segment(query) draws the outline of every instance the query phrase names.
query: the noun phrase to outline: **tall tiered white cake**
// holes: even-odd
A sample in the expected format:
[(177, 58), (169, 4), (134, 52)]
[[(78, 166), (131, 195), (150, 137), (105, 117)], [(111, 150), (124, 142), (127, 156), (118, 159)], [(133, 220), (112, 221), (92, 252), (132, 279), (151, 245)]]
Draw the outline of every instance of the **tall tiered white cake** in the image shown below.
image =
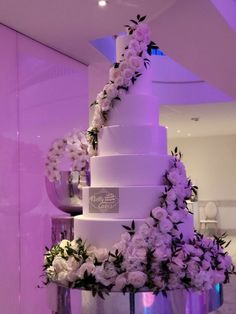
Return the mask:
[[(98, 155), (91, 158), (91, 186), (83, 188), (83, 215), (75, 217), (75, 238), (80, 237), (90, 244), (99, 247), (105, 247), (109, 249), (120, 239), (120, 235), (124, 230), (122, 225), (129, 225), (133, 219), (138, 226), (148, 217), (152, 209), (160, 204), (160, 197), (165, 189), (163, 176), (170, 165), (170, 158), (167, 154), (167, 135), (166, 128), (159, 125), (159, 105), (156, 98), (152, 94), (151, 68), (147, 68), (130, 89), (128, 93), (124, 94), (121, 100), (117, 100), (108, 117), (107, 125), (100, 130), (98, 140)], [(193, 235), (192, 215), (188, 214), (184, 218), (184, 223), (179, 227), (186, 239)], [(130, 37), (124, 36), (117, 39), (117, 63), (119, 60)]]

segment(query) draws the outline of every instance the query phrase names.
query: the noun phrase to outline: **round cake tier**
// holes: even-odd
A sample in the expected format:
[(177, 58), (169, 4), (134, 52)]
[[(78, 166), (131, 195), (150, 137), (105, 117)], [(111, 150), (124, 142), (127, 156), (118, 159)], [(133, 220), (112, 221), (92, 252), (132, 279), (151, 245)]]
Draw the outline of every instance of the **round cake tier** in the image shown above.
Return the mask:
[(90, 162), (91, 166), (91, 186), (98, 187), (105, 186), (112, 187), (135, 186), (155, 186), (164, 184), (163, 179), (166, 169), (169, 169), (170, 157), (166, 155), (148, 154), (137, 154), (135, 155), (123, 155), (101, 156), (92, 157)]
[(107, 124), (107, 126), (118, 125), (126, 126), (135, 125), (158, 125), (159, 117), (159, 107), (157, 102), (157, 98), (153, 96), (143, 95), (135, 95), (125, 94), (120, 101), (118, 100), (115, 102), (114, 106), (110, 112)]
[[(75, 239), (80, 238), (88, 244), (90, 244), (100, 248), (104, 248), (111, 249), (115, 243), (119, 242), (121, 234), (126, 231), (121, 225), (126, 225), (130, 226), (132, 222), (132, 219), (99, 219), (84, 217), (84, 215), (79, 215), (74, 218), (74, 231)], [(184, 240), (189, 240), (187, 239), (193, 238), (193, 215), (187, 214), (182, 224), (178, 226), (179, 230), (182, 232)], [(145, 219), (134, 219), (136, 227), (136, 229), (143, 223), (145, 223)]]
[(87, 187), (83, 188), (83, 213), (84, 217), (97, 218), (132, 219), (146, 218), (150, 213), (153, 208), (160, 205), (160, 197), (166, 187), (162, 186), (147, 186), (145, 187), (122, 187), (118, 188), (114, 187)]
[(127, 154), (152, 154), (156, 153), (164, 155), (168, 154), (167, 153), (167, 135), (166, 128), (161, 126), (156, 126), (144, 125), (142, 126), (115, 126), (107, 127), (103, 127), (99, 133), (98, 144), (98, 155), (102, 156), (106, 155)]

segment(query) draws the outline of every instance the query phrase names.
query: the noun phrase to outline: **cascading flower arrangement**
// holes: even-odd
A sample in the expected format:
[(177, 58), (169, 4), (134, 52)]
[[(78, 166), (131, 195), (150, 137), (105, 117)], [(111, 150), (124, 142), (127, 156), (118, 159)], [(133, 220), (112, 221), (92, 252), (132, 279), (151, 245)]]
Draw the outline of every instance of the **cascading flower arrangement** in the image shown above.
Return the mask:
[[(128, 292), (151, 291), (156, 294), (160, 292), (166, 294), (169, 289), (187, 289), (198, 290), (209, 289), (218, 283), (228, 282), (230, 274), (235, 273), (231, 258), (223, 249), (229, 245), (221, 238), (208, 238), (196, 232), (186, 240), (181, 232), (180, 225), (188, 214), (187, 202), (193, 194), (197, 194), (197, 187), (192, 185), (191, 180), (187, 178), (185, 168), (181, 161), (181, 155), (176, 148), (172, 154), (169, 168), (164, 175), (165, 191), (161, 196), (160, 205), (152, 210), (145, 222), (136, 228), (134, 220), (130, 226), (125, 226), (119, 242), (115, 243), (111, 249), (94, 247), (82, 239), (70, 241), (64, 240), (46, 251), (44, 261), (44, 267), (45, 283), (53, 282), (66, 287), (91, 290), (92, 294), (102, 297), (112, 291)], [(126, 26), (131, 39), (120, 61), (114, 64), (109, 73), (109, 82), (97, 96), (94, 104), (94, 114), (91, 127), (87, 130), (86, 138), (80, 139), (78, 154), (71, 150), (72, 156), (79, 156), (79, 165), (84, 165), (84, 159), (87, 163), (87, 155), (96, 155), (98, 133), (109, 118), (109, 112), (118, 100), (128, 91), (149, 64), (148, 54), (152, 54), (150, 49), (158, 47), (150, 40), (150, 32), (148, 26), (142, 22), (146, 19), (138, 15), (136, 20), (131, 20), (132, 24)], [(48, 173), (52, 180), (58, 180), (59, 176), (58, 167), (58, 160), (65, 149), (67, 141), (63, 140), (53, 144), (48, 156)], [(87, 139), (89, 143), (87, 147)]]
[(136, 230), (134, 220), (130, 226), (124, 226), (124, 232), (121, 236), (120, 241), (114, 244), (110, 251), (106, 248), (97, 248), (88, 244), (81, 239), (71, 241), (65, 240), (49, 249), (45, 254), (44, 268), (46, 279), (46, 283), (53, 282), (72, 288), (91, 290), (93, 294), (102, 297), (112, 291), (128, 292), (151, 291), (156, 294), (160, 292), (166, 294), (169, 289), (190, 289), (198, 291), (211, 288), (218, 283), (228, 282), (230, 274), (234, 273), (234, 267), (230, 256), (223, 250), (228, 244), (221, 238), (208, 238), (196, 232), (188, 239), (184, 239), (179, 227), (188, 213), (186, 202), (197, 189), (186, 176), (185, 168), (180, 159), (176, 148), (172, 156), (170, 169), (165, 173), (166, 189), (162, 195), (160, 205), (152, 210), (149, 217)]
[(75, 171), (80, 172), (88, 169), (89, 167), (88, 144), (85, 132), (82, 132), (78, 130), (75, 130), (63, 138), (57, 139), (53, 142), (48, 152), (46, 159), (45, 165), (45, 169), (46, 175), (51, 182), (55, 181), (59, 181), (61, 179), (60, 168), (60, 164), (64, 158), (69, 160), (71, 164), (70, 171)]
[(125, 93), (127, 93), (129, 89), (142, 74), (149, 64), (150, 62), (148, 56), (150, 55), (153, 48), (158, 48), (154, 42), (150, 40), (150, 30), (147, 24), (143, 22), (146, 17), (144, 16), (137, 15), (137, 20), (131, 20), (132, 25), (125, 25), (129, 35), (131, 38), (123, 53), (119, 62), (114, 63), (109, 72), (109, 82), (104, 87), (102, 91), (97, 95), (96, 99), (92, 104), (94, 107), (94, 113), (91, 126), (87, 131), (90, 146), (89, 150), (91, 155), (96, 155), (96, 151), (98, 142), (98, 134), (100, 130), (105, 124), (109, 116), (110, 111), (117, 101), (121, 99)]

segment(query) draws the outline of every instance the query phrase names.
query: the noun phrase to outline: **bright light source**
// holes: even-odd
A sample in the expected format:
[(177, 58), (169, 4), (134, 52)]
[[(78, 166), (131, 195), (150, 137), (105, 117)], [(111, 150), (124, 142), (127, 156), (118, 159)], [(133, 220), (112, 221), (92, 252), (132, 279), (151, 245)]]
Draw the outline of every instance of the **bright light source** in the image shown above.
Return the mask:
[(178, 128), (177, 133), (181, 133), (181, 129), (180, 131)]
[(190, 137), (191, 135), (191, 133), (188, 133), (187, 136)]
[(107, 5), (107, 1), (105, 0), (99, 0), (98, 3), (99, 6), (102, 7), (106, 6)]

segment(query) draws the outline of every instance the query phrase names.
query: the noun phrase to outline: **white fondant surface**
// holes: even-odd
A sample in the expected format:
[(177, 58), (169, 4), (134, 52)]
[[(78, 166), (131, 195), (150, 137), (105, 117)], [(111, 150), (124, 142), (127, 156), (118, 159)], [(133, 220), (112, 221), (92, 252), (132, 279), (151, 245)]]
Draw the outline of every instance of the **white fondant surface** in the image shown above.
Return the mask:
[(133, 125), (158, 125), (159, 117), (159, 108), (156, 97), (152, 96), (144, 95), (133, 95), (125, 94), (120, 102), (118, 99), (114, 104), (114, 106), (110, 112), (108, 117), (107, 126), (118, 125), (128, 126)]
[(152, 154), (156, 153), (166, 155), (167, 153), (167, 135), (166, 128), (161, 126), (155, 126), (145, 125), (143, 126), (117, 126), (105, 127), (100, 130), (98, 140), (98, 155), (102, 156), (106, 155), (127, 154)]
[[(111, 249), (114, 244), (120, 241), (120, 236), (125, 230), (121, 225), (126, 225), (130, 226), (132, 222), (132, 219), (98, 219), (94, 219), (88, 218), (83, 215), (74, 217), (74, 226), (75, 238), (81, 237), (86, 243), (102, 248), (106, 248)], [(184, 240), (187, 240), (193, 237), (193, 215), (188, 214), (183, 224), (179, 225), (179, 228), (183, 234)], [(146, 221), (143, 219), (135, 219), (136, 229), (141, 224)]]
[(90, 161), (91, 169), (91, 186), (97, 187), (102, 186), (122, 187), (123, 186), (150, 186), (163, 185), (163, 176), (165, 173), (166, 169), (169, 169), (169, 156), (161, 155), (145, 154), (135, 155), (123, 155), (101, 156), (92, 157)]
[[(94, 218), (102, 218), (125, 219), (133, 219), (144, 218), (148, 217), (152, 209), (160, 204), (159, 198), (164, 191), (164, 186), (143, 186), (139, 187), (119, 187), (119, 212), (109, 213), (102, 209), (102, 201), (101, 204), (101, 211), (97, 213), (91, 213), (92, 209), (91, 208), (89, 196), (90, 191), (90, 187), (83, 188), (83, 217)], [(98, 192), (98, 196), (102, 188), (106, 191), (106, 186), (101, 188), (97, 188)]]

